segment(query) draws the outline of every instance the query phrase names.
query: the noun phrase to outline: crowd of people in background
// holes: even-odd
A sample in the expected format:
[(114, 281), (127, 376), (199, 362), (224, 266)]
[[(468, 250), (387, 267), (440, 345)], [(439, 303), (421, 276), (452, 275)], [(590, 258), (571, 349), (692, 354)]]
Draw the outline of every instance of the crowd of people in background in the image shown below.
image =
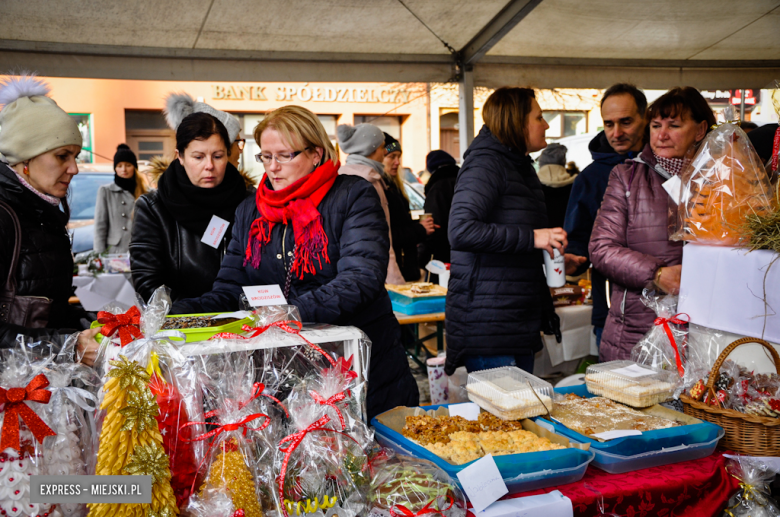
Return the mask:
[[(543, 254), (564, 253), (567, 274), (579, 275), (592, 268), (593, 324), (601, 360), (625, 358), (656, 317), (639, 299), (645, 287), (676, 294), (680, 285), (682, 243), (667, 240), (667, 194), (661, 183), (678, 174), (716, 121), (714, 113), (698, 91), (690, 87), (673, 88), (649, 105), (642, 91), (630, 84), (615, 84), (601, 98), (603, 129), (588, 145), (594, 161), (580, 172), (566, 157), (567, 147), (546, 141), (548, 125), (532, 89), (505, 87), (492, 92), (482, 110), (484, 124), (461, 161), (440, 149), (427, 154), (424, 216), (413, 219), (401, 170), (402, 143), (370, 123), (337, 127), (338, 147), (347, 156), (344, 163), (316, 115), (300, 106), (285, 106), (267, 114), (253, 130), (265, 174), (258, 183), (238, 170), (238, 158), (245, 144), (238, 119), (182, 93), (166, 98), (165, 118), (176, 134), (175, 156), (156, 161), (156, 189), (140, 176), (137, 158), (129, 147), (120, 143), (113, 160), (115, 180), (99, 189), (96, 200), (94, 251), (129, 252), (134, 288), (146, 300), (161, 284), (170, 287), (174, 314), (231, 311), (241, 308), (242, 286), (279, 284), (288, 303), (297, 306), (303, 321), (357, 326), (372, 340), (368, 417), (397, 405), (416, 406), (418, 397), (385, 284), (420, 281), (425, 264), (436, 259), (451, 266), (446, 306), (447, 374), (464, 365), (470, 371), (512, 364), (532, 372), (535, 353), (542, 348), (541, 332), (560, 336), (559, 321), (542, 271)], [(67, 336), (76, 336), (78, 359), (91, 365), (98, 347), (89, 314), (68, 302), (72, 289), (73, 261), (66, 227), (69, 217), (67, 194), (82, 142), (77, 125), (48, 95), (47, 85), (33, 76), (15, 76), (0, 87), (0, 240), (3, 244), (0, 254), (0, 346), (12, 348), (18, 333), (62, 345)], [(751, 130), (750, 136), (763, 162), (770, 161), (777, 124)], [(218, 235), (212, 240), (203, 238), (217, 223)], [(535, 164), (529, 154), (542, 151)]]

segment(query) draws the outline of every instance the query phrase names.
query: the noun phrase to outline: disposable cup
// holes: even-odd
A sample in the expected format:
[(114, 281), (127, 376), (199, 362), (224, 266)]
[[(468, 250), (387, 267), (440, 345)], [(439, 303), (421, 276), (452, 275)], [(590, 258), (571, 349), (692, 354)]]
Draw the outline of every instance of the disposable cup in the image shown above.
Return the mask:
[(564, 258), (558, 249), (554, 249), (554, 258), (551, 258), (547, 250), (543, 251), (546, 276), (548, 286), (554, 288), (565, 286), (565, 267)]

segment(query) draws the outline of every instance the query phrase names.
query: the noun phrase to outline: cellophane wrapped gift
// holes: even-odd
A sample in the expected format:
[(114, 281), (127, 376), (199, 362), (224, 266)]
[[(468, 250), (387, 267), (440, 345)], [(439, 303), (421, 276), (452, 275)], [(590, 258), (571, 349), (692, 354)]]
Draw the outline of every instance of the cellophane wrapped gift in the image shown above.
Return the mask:
[(199, 357), (205, 393), (204, 400), (207, 407), (213, 408), (205, 413), (208, 424), (191, 424), (187, 427), (207, 428), (211, 430), (200, 431), (191, 439), (197, 441), (210, 440), (206, 455), (201, 462), (201, 476), (204, 480), (191, 499), (190, 506), (209, 508), (221, 504), (225, 493), (229, 496), (235, 511), (247, 517), (260, 517), (276, 509), (273, 487), (273, 452), (276, 440), (282, 433), (282, 410), (277, 402), (264, 396), (265, 387), (260, 383), (255, 382), (255, 368), (250, 351), (206, 354)]
[(91, 416), (96, 398), (88, 391), (72, 386), (71, 382), (78, 376), (89, 382), (93, 382), (85, 368), (72, 364), (56, 364), (51, 345), (44, 343), (35, 343), (31, 348), (21, 341), (18, 348), (2, 351), (0, 382), (0, 424), (2, 431), (0, 442), (0, 514), (11, 517), (46, 515), (53, 517), (80, 517), (86, 514), (86, 506), (79, 504), (38, 504), (30, 502), (30, 475), (85, 475), (86, 457), (90, 452), (93, 423)]
[(672, 240), (684, 240), (706, 245), (737, 246), (743, 236), (740, 230), (748, 213), (765, 214), (774, 207), (774, 195), (769, 176), (744, 131), (735, 123), (730, 121), (733, 116), (733, 111), (725, 114), (727, 122), (719, 125), (707, 135), (690, 163), (682, 172), (678, 216), (671, 236)]
[(156, 401), (159, 411), (155, 418), (163, 441), (163, 448), (169, 458), (171, 475), (170, 483), (180, 509), (186, 505), (198, 472), (195, 453), (196, 444), (190, 440), (195, 431), (192, 426), (185, 426), (194, 417), (200, 419), (202, 412), (198, 399), (197, 382), (185, 357), (171, 339), (184, 340), (184, 336), (176, 331), (160, 332), (171, 305), (169, 290), (163, 287), (156, 290), (141, 311), (140, 326), (142, 337), (122, 348), (122, 354), (129, 360), (137, 363), (149, 373), (148, 387)]
[(726, 467), (728, 473), (740, 480), (740, 489), (730, 498), (722, 517), (775, 517), (780, 516), (780, 510), (777, 503), (771, 496), (769, 485), (774, 479), (776, 472), (760, 458), (749, 457), (741, 455), (728, 459)]
[(654, 292), (645, 291), (642, 298), (642, 302), (656, 313), (657, 317), (652, 328), (648, 332), (632, 349), (630, 359), (638, 364), (645, 365), (657, 370), (673, 371), (677, 372), (677, 394), (682, 391), (684, 372), (686, 361), (685, 351), (687, 347), (688, 325), (687, 315), (677, 314), (677, 296), (671, 295), (658, 295)]
[(445, 517), (466, 517), (467, 509), (465, 497), (455, 481), (448, 476), (446, 472), (430, 462), (405, 456), (397, 456), (375, 475), (371, 483), (368, 497), (369, 517), (402, 517), (420, 515), (441, 515)]

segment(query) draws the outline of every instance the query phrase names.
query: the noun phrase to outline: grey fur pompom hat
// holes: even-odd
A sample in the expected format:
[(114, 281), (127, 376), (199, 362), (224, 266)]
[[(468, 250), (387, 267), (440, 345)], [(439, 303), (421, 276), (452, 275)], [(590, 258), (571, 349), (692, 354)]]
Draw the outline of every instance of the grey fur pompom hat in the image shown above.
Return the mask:
[(3, 107), (0, 113), (0, 152), (7, 163), (13, 165), (26, 161), (52, 150), (68, 145), (82, 146), (82, 138), (77, 122), (58, 106), (54, 100), (47, 96), (50, 90), (46, 83), (31, 73), (23, 73), (8, 78), (0, 84), (0, 103)]
[(218, 110), (207, 104), (202, 102), (197, 102), (189, 95), (185, 93), (171, 93), (166, 98), (164, 112), (168, 125), (175, 131), (186, 116), (196, 112), (201, 112), (209, 114), (213, 116), (223, 124), (227, 130), (229, 138), (231, 143), (237, 139), (241, 129), (238, 119), (234, 116), (221, 110)]
[(337, 127), (337, 136), (340, 147), (347, 154), (355, 154), (363, 156), (369, 156), (381, 146), (384, 146), (385, 139), (384, 134), (379, 128), (370, 124), (364, 123), (353, 126), (344, 124)]

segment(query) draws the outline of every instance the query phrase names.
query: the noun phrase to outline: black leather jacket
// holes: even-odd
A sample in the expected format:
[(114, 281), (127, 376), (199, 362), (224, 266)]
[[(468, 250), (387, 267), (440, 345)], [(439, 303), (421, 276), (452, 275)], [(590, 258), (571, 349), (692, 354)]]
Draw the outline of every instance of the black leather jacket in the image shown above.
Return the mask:
[[(0, 324), (0, 348), (14, 347), (16, 336), (21, 333), (31, 337), (47, 339), (61, 344), (62, 334), (67, 334), (83, 329), (79, 319), (87, 314), (68, 305), (68, 300), (72, 293), (73, 263), (70, 240), (66, 230), (69, 214), (43, 200), (21, 184), (13, 171), (6, 164), (0, 164), (0, 198), (14, 210), (20, 222), (22, 235), (20, 261), (16, 271), (17, 296), (39, 296), (52, 299), (48, 329), (28, 329), (14, 325)], [(13, 253), (14, 227), (11, 219), (5, 210), (0, 210), (0, 289), (5, 283)]]
[[(135, 290), (147, 301), (155, 290), (163, 284), (170, 288), (172, 301), (188, 298), (198, 297), (210, 291), (219, 269), (232, 233), (233, 223), (229, 226), (217, 250), (201, 242), (202, 235), (196, 235), (177, 223), (172, 214), (166, 209), (156, 189), (142, 196), (136, 201), (130, 253), (132, 276)], [(248, 192), (248, 196), (254, 195), (254, 191)]]

